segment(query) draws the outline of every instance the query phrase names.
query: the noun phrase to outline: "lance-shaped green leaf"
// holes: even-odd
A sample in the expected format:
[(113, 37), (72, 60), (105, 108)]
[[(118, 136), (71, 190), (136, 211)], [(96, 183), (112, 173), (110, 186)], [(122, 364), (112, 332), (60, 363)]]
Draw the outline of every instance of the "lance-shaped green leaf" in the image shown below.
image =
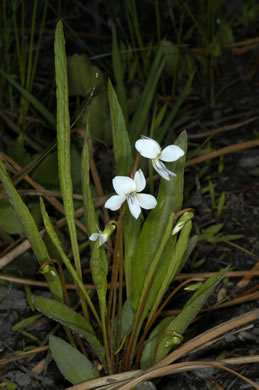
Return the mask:
[(80, 278), (82, 277), (79, 250), (75, 224), (75, 220), (73, 200), (73, 189), (71, 175), (70, 146), (70, 122), (68, 102), (68, 91), (67, 68), (64, 34), (63, 31), (62, 22), (59, 21), (56, 28), (54, 50), (55, 48), (55, 62), (56, 82), (57, 88), (56, 92), (57, 98), (57, 135), (58, 157), (58, 162), (60, 185), (63, 199), (66, 218), (70, 235), (73, 255), (77, 272)]
[(99, 373), (94, 367), (92, 363), (80, 352), (73, 347), (68, 343), (62, 339), (58, 337), (51, 335), (49, 341), (49, 345), (54, 359), (60, 371), (65, 378), (74, 385), (99, 377)]
[(156, 348), (158, 345), (158, 343), (161, 338), (165, 333), (167, 328), (172, 321), (174, 317), (167, 317), (162, 320), (159, 323), (152, 331), (149, 336), (145, 344), (145, 346), (142, 353), (141, 358), (140, 364), (142, 369), (150, 367), (152, 365), (152, 361), (155, 361), (156, 353)]
[(93, 280), (97, 290), (100, 311), (103, 324), (103, 330), (106, 330), (105, 324), (106, 308), (106, 300), (107, 286), (108, 264), (107, 259), (103, 247), (99, 247), (99, 242), (97, 239), (93, 245), (91, 260), (91, 271)]
[(109, 79), (108, 86), (108, 92), (110, 109), (112, 124), (113, 142), (113, 146), (116, 165), (116, 175), (128, 175), (133, 167), (133, 160), (131, 146), (122, 110), (119, 103), (115, 92), (112, 85), (111, 81)]
[(127, 297), (130, 297), (132, 292), (132, 272), (133, 258), (134, 258), (141, 227), (141, 222), (142, 224), (141, 217), (137, 219), (133, 218), (128, 208), (127, 208), (124, 215), (124, 224), (123, 222), (124, 228), (123, 234), (124, 242), (124, 258), (123, 258), (125, 278)]
[[(187, 259), (184, 255), (187, 249), (189, 237), (191, 231), (192, 225), (191, 221), (188, 221), (182, 229), (182, 230), (176, 243), (173, 238), (170, 243), (161, 257), (160, 260), (155, 277), (152, 283), (152, 290), (151, 290), (148, 298), (146, 311), (147, 311), (152, 307), (149, 315), (149, 319), (159, 306), (161, 301), (171, 282), (179, 271), (183, 267), (184, 263)], [(192, 212), (191, 214), (190, 218), (192, 218)]]
[(51, 240), (56, 248), (61, 258), (70, 274), (79, 287), (81, 293), (85, 298), (97, 321), (100, 326), (101, 326), (101, 322), (92, 302), (85, 288), (81, 279), (72, 265), (69, 258), (66, 255), (62, 247), (62, 245), (56, 233), (48, 215), (46, 211), (44, 203), (42, 199), (40, 199), (40, 203), (41, 211), (45, 227)]
[(103, 247), (99, 247), (99, 239), (93, 245), (91, 256), (91, 262), (90, 262), (92, 278), (94, 283), (96, 287), (98, 298), (100, 314), (101, 315), (103, 338), (106, 355), (107, 360), (108, 368), (110, 368), (110, 357), (108, 340), (107, 333), (107, 326), (106, 321), (107, 309), (106, 302), (107, 286), (108, 264), (105, 252)]
[(188, 240), (192, 225), (190, 221), (183, 229), (180, 236), (178, 241), (174, 238), (171, 239), (161, 257), (158, 265), (156, 271), (154, 279), (152, 282), (152, 287), (149, 292), (147, 301), (143, 310), (142, 318), (143, 320), (149, 311), (147, 323), (150, 321), (154, 313), (157, 309), (161, 302), (163, 297), (167, 290), (171, 281), (173, 281), (175, 275), (179, 272), (183, 265), (183, 260), (184, 254), (188, 244)]
[(182, 335), (187, 328), (198, 313), (219, 282), (223, 279), (224, 276), (228, 269), (224, 269), (219, 272), (206, 281), (194, 294), (189, 300), (184, 307), (181, 312), (169, 325), (166, 330), (165, 337), (160, 341), (157, 349), (156, 360), (157, 362), (164, 358), (177, 343), (172, 343), (172, 339), (171, 334), (177, 334)]
[(121, 342), (124, 337), (129, 335), (132, 329), (134, 323), (135, 313), (135, 312), (132, 307), (130, 300), (130, 298), (128, 298), (125, 302), (122, 308), (121, 321), (121, 335), (120, 333)]
[(86, 131), (83, 148), (82, 155), (81, 179), (82, 186), (83, 202), (85, 216), (87, 229), (89, 234), (90, 235), (96, 231), (97, 225), (97, 218), (95, 212), (94, 204), (93, 202), (91, 190), (90, 175), (90, 167), (89, 154), (88, 141), (90, 137), (89, 128), (89, 123), (87, 119), (86, 126)]
[[(172, 213), (180, 210), (182, 206), (183, 194), (183, 179), (185, 155), (175, 162), (171, 163), (167, 163), (167, 167), (171, 170), (176, 173), (176, 177), (171, 177), (169, 181), (161, 179), (157, 201), (157, 206), (149, 214), (144, 224), (139, 237), (135, 255), (132, 260), (132, 296), (131, 296), (133, 307), (136, 311), (142, 292), (145, 278), (156, 254), (161, 244), (162, 239), (168, 223), (168, 218)], [(182, 148), (186, 155), (187, 141), (187, 136), (186, 132), (182, 132), (176, 141), (175, 144)]]
[(103, 365), (105, 362), (104, 351), (103, 347), (97, 338), (95, 334), (93, 329), (87, 320), (82, 316), (71, 308), (66, 305), (50, 299), (38, 296), (34, 296), (33, 299), (34, 304), (37, 310), (48, 317), (69, 328), (74, 332), (83, 337), (88, 341), (100, 360)]
[[(48, 251), (44, 242), (38, 230), (35, 222), (28, 208), (25, 204), (20, 196), (17, 192), (11, 180), (8, 175), (4, 165), (0, 159), (0, 178), (4, 187), (10, 203), (12, 206), (23, 228), (24, 233), (29, 241), (38, 261), (41, 265), (49, 260), (49, 256)], [(63, 299), (63, 294), (62, 285), (58, 275), (54, 266), (49, 266), (49, 271), (43, 275), (46, 277), (51, 292), (56, 299), (62, 301)]]
[[(174, 213), (172, 213), (168, 220), (168, 223), (165, 230), (159, 246), (151, 263), (148, 271), (144, 280), (144, 283), (142, 292), (140, 300), (141, 304), (143, 299), (146, 300), (147, 296), (149, 300), (149, 297), (151, 293), (151, 291), (155, 289), (154, 288), (153, 283), (159, 268), (158, 266), (163, 253), (169, 240), (171, 240), (171, 235), (174, 218)], [(148, 299), (147, 300), (144, 307), (144, 312), (148, 311), (149, 309), (147, 306)], [(155, 295), (159, 292), (158, 291), (154, 291)]]

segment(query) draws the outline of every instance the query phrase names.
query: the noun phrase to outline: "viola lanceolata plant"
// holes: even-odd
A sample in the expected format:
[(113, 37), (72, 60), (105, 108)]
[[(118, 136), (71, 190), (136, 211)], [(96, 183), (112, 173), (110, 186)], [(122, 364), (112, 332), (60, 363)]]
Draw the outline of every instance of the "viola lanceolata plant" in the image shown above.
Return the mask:
[[(115, 192), (103, 205), (103, 212), (96, 211), (92, 196), (90, 174), (91, 159), (88, 146), (91, 132), (88, 121), (82, 153), (82, 190), (84, 211), (90, 249), (89, 256), (94, 293), (89, 294), (83, 282), (81, 259), (75, 221), (70, 161), (70, 124), (68, 104), (68, 84), (66, 70), (66, 58), (62, 23), (58, 22), (55, 40), (55, 58), (57, 93), (57, 132), (59, 177), (73, 256), (72, 262), (68, 257), (53, 227), (42, 199), (41, 210), (45, 227), (59, 255), (58, 261), (63, 264), (75, 282), (82, 309), (77, 312), (69, 306), (65, 288), (31, 215), (8, 177), (4, 164), (0, 162), (0, 172), (2, 183), (16, 212), (24, 227), (24, 231), (41, 266), (48, 263), (49, 271), (45, 273), (53, 299), (34, 296), (34, 305), (40, 312), (64, 325), (68, 342), (56, 336), (50, 336), (50, 349), (59, 369), (73, 385), (106, 375), (129, 370), (133, 367), (147, 368), (161, 361), (184, 340), (184, 332), (224, 274), (224, 270), (200, 285), (176, 317), (159, 318), (165, 295), (171, 282), (184, 265), (196, 243), (197, 237), (191, 237), (193, 210), (182, 210), (184, 168), (187, 145), (187, 133), (182, 131), (175, 143), (162, 149), (154, 139), (141, 136), (132, 146), (121, 108), (111, 83), (107, 84), (112, 127), (112, 135), (116, 174), (112, 181)], [(140, 156), (151, 159), (154, 168), (162, 178), (157, 183), (156, 197), (143, 192), (147, 184), (143, 171), (139, 168)], [(112, 220), (108, 221), (107, 209), (112, 211)], [(95, 227), (107, 224), (102, 232)], [(83, 342), (75, 338), (76, 333), (82, 338)]]

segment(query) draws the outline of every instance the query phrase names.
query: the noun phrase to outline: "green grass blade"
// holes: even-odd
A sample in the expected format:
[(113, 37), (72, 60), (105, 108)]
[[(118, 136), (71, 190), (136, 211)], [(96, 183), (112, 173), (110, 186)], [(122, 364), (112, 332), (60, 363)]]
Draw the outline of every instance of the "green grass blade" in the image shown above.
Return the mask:
[(116, 165), (116, 175), (128, 175), (133, 167), (133, 162), (132, 151), (130, 142), (122, 110), (119, 103), (115, 92), (112, 85), (111, 81), (109, 81), (108, 86), (108, 92), (110, 108), (112, 124), (113, 140), (114, 153)]
[[(38, 261), (41, 265), (49, 260), (49, 256), (48, 251), (44, 242), (38, 230), (35, 222), (28, 208), (25, 204), (20, 196), (17, 192), (12, 182), (7, 173), (4, 164), (0, 159), (0, 178), (4, 187), (10, 203), (14, 209), (15, 212), (19, 220), (23, 227), (24, 232), (26, 236), (29, 241)], [(49, 266), (49, 272), (44, 274), (46, 278), (50, 288), (51, 292), (56, 299), (62, 301), (63, 299), (63, 292), (61, 282), (54, 266)]]
[(56, 126), (56, 121), (54, 117), (43, 104), (28, 91), (15, 81), (11, 75), (7, 73), (2, 69), (0, 67), (0, 75), (2, 75), (12, 86), (16, 88), (19, 92), (27, 101), (31, 103), (36, 110), (54, 127)]
[(194, 71), (189, 77), (182, 91), (175, 104), (173, 108), (168, 115), (163, 125), (159, 130), (157, 133), (156, 138), (159, 143), (163, 138), (168, 130), (168, 129), (173, 121), (183, 102), (186, 97), (189, 93), (192, 82), (194, 75)]
[(68, 102), (68, 90), (67, 67), (64, 36), (62, 22), (59, 21), (56, 28), (55, 41), (54, 47), (55, 53), (55, 67), (57, 91), (57, 134), (58, 156), (58, 161), (59, 177), (64, 206), (70, 237), (72, 249), (76, 270), (80, 279), (82, 279), (82, 275), (79, 250), (76, 231), (73, 198), (73, 189), (71, 175), (70, 146), (70, 122)]
[(129, 131), (132, 144), (134, 144), (137, 139), (143, 134), (145, 133), (144, 130), (150, 113), (150, 109), (156, 90), (158, 82), (164, 67), (165, 61), (163, 51), (160, 45), (151, 68), (148, 79), (145, 86), (142, 96), (138, 105), (138, 108), (134, 115), (134, 116), (130, 125), (130, 129)]
[(119, 49), (118, 44), (116, 30), (114, 25), (112, 25), (112, 39), (113, 37), (112, 46), (112, 55), (113, 71), (116, 82), (116, 86), (118, 98), (119, 101), (124, 115), (125, 120), (127, 121), (127, 98), (126, 91), (123, 78), (124, 78), (124, 72)]

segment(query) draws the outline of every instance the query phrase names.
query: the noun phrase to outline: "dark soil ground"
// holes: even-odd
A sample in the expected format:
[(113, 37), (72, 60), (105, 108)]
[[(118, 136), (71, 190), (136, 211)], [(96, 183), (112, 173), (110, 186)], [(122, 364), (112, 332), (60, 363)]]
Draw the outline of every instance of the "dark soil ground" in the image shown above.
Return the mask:
[[(259, 253), (258, 228), (259, 208), (258, 198), (259, 188), (259, 156), (258, 147), (228, 154), (223, 159), (223, 169), (219, 174), (219, 158), (186, 168), (186, 186), (189, 190), (186, 200), (185, 207), (194, 207), (196, 211), (194, 222), (202, 230), (216, 223), (224, 224), (221, 232), (225, 234), (242, 234), (244, 238), (234, 241), (241, 249), (222, 242), (213, 245), (207, 241), (200, 241), (182, 272), (213, 272), (230, 265), (233, 271), (250, 270), (258, 263)], [(237, 80), (219, 95), (213, 108), (199, 92), (198, 86), (193, 85), (191, 96), (195, 97), (194, 104), (191, 99), (191, 108), (198, 108), (196, 122), (183, 124), (188, 131), (190, 150), (193, 150), (204, 141), (206, 137), (194, 138), (195, 135), (229, 125), (237, 124), (255, 117), (251, 123), (228, 131), (223, 131), (213, 136), (211, 142), (213, 150), (254, 139), (259, 137), (259, 72), (258, 67), (259, 46), (238, 55), (230, 49), (224, 52), (219, 72), (216, 79), (217, 91)], [(6, 281), (1, 287), (0, 294), (0, 352), (3, 359), (15, 351), (23, 351), (25, 346), (38, 346), (39, 339), (41, 343), (56, 324), (43, 317), (27, 331), (34, 335), (37, 339), (31, 341), (26, 334), (12, 331), (12, 326), (32, 314), (27, 302), (24, 287)], [(19, 390), (49, 389), (62, 390), (71, 385), (64, 380), (47, 350), (28, 358), (11, 362), (0, 369), (0, 377), (4, 380), (16, 383)], [(244, 293), (254, 292), (258, 296), (243, 303), (204, 313), (191, 329), (196, 334), (230, 319), (257, 308), (259, 304), (258, 275), (253, 277), (244, 288), (238, 287), (239, 278), (229, 278), (209, 300), (208, 307), (216, 303), (220, 294), (224, 294), (230, 302)], [(166, 377), (155, 383), (158, 390), (201, 390), (205, 389), (244, 390), (253, 388), (237, 377), (227, 372), (209, 368)], [(259, 320), (252, 327), (232, 335), (227, 335), (215, 344), (189, 356), (185, 360), (213, 360), (219, 357), (248, 356), (259, 355)], [(210, 180), (215, 184), (215, 199), (219, 198), (223, 191), (227, 194), (222, 214), (218, 216), (212, 205), (210, 193), (205, 190)], [(245, 364), (235, 368), (237, 372), (251, 379), (259, 385), (259, 364), (249, 365)], [(185, 298), (181, 296), (165, 310), (179, 308)], [(43, 290), (32, 288), (33, 294), (48, 294)], [(6, 274), (11, 273), (15, 263), (5, 269)], [(38, 270), (36, 264), (32, 276)], [(40, 364), (46, 364), (42, 372)], [(202, 263), (198, 266), (200, 259)]]

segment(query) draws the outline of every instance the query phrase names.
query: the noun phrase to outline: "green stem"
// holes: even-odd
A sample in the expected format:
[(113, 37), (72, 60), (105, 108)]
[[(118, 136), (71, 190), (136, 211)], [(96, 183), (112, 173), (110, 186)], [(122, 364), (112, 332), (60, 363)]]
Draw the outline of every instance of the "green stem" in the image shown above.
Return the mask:
[[(111, 324), (110, 329), (110, 351), (112, 370), (114, 369), (114, 349), (113, 338), (115, 323), (116, 306), (117, 296), (117, 287), (118, 273), (121, 268), (120, 264), (122, 263), (122, 252), (123, 222), (123, 218), (125, 207), (125, 202), (120, 209), (120, 214), (119, 219), (117, 225), (117, 231), (114, 252), (113, 260), (112, 275), (110, 292), (108, 305), (107, 316), (107, 325)], [(117, 326), (120, 321), (121, 312), (121, 308), (118, 307), (118, 321)], [(118, 305), (122, 302), (122, 290), (120, 290), (119, 295), (119, 301)], [(119, 345), (117, 345), (118, 340), (116, 337), (116, 343), (117, 349)], [(119, 329), (116, 330), (119, 332)], [(122, 284), (120, 287), (122, 288)]]

